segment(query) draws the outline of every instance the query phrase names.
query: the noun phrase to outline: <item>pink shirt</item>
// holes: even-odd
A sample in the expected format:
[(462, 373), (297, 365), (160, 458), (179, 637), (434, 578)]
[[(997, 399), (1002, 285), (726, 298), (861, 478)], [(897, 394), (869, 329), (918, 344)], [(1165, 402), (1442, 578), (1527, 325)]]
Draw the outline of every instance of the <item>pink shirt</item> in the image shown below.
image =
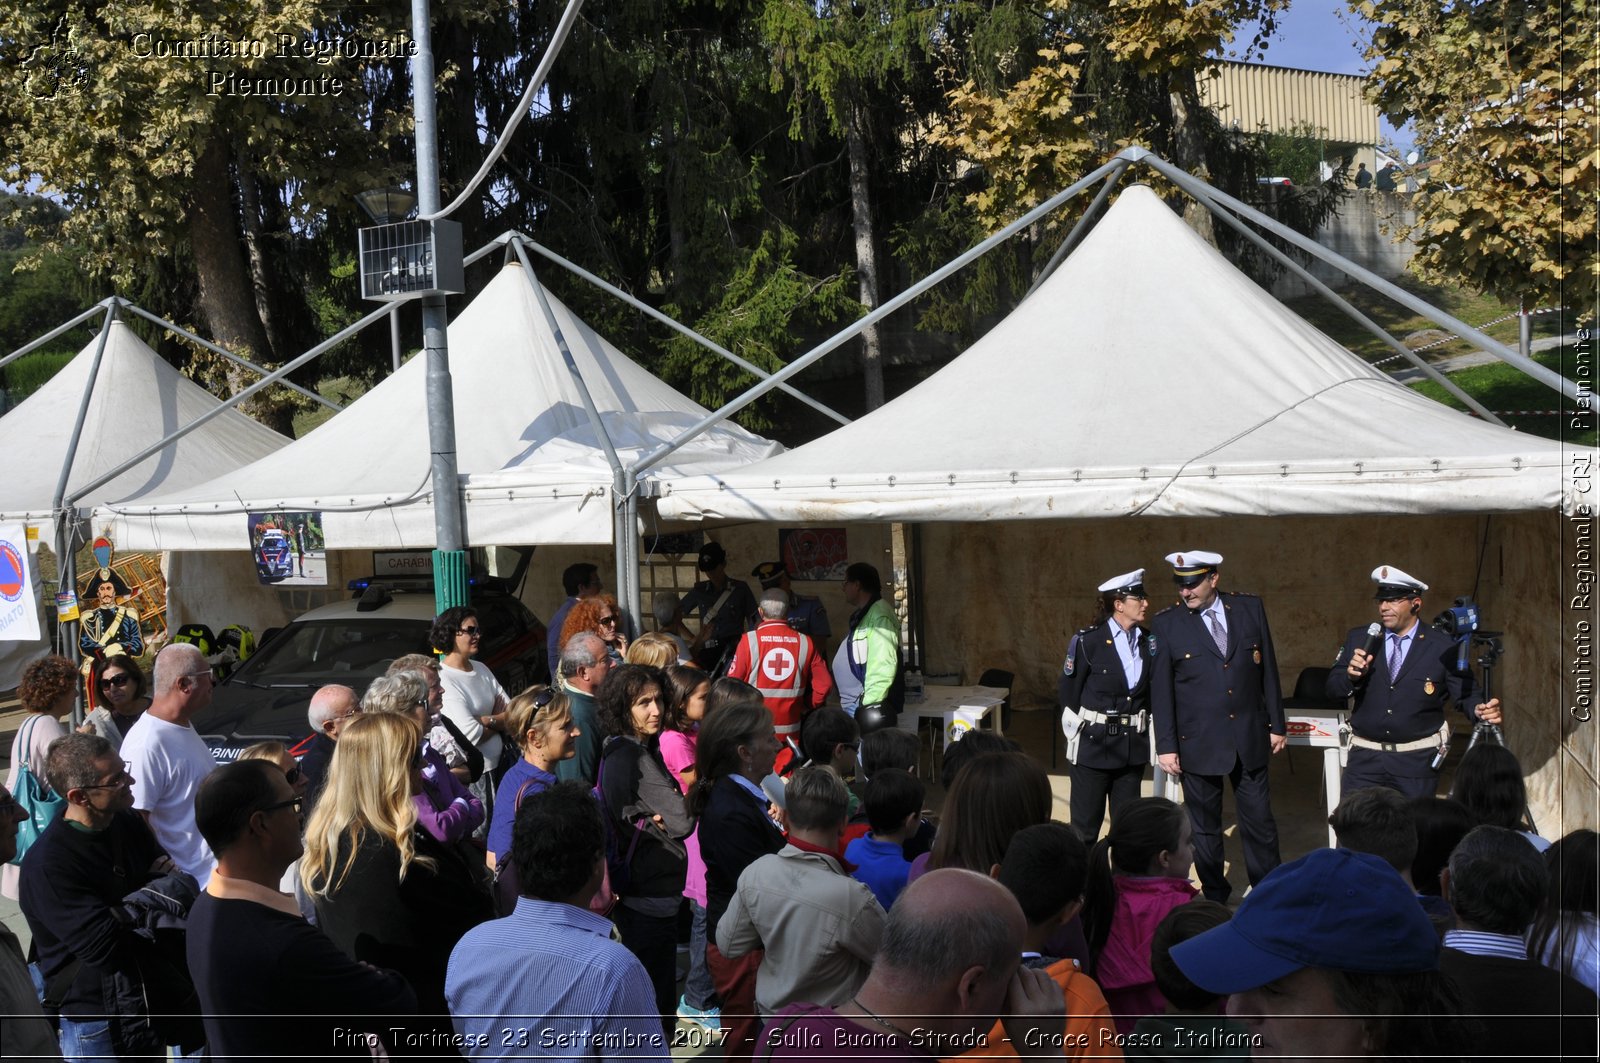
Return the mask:
[[(659, 743), (659, 752), (667, 768), (681, 785), (681, 772), (694, 767), (698, 729), (690, 731), (663, 730)], [(684, 895), (703, 907), (707, 905), (706, 870), (698, 840), (698, 824), (685, 841), (687, 852), (687, 866)]]
[(1155, 985), (1150, 959), (1153, 937), (1157, 926), (1171, 910), (1190, 901), (1198, 892), (1187, 879), (1158, 876), (1137, 876), (1114, 874), (1113, 879), (1116, 901), (1107, 941), (1096, 962), (1094, 977), (1103, 991), (1121, 1033), (1130, 1032), (1139, 1017), (1165, 1013), (1166, 1001)]

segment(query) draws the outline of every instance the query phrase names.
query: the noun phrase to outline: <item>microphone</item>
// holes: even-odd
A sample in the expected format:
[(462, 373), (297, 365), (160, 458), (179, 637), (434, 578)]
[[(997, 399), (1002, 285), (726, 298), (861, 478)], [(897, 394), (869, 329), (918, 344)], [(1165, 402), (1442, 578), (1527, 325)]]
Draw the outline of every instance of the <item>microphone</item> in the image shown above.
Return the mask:
[[(1366, 643), (1363, 648), (1369, 659), (1374, 659), (1381, 644), (1383, 629), (1379, 623), (1373, 622), (1368, 626)], [(1371, 660), (1368, 662), (1368, 674), (1370, 674)]]
[(1378, 622), (1372, 622), (1367, 629), (1367, 641), (1363, 651), (1370, 656), (1375, 656), (1382, 637), (1382, 627)]

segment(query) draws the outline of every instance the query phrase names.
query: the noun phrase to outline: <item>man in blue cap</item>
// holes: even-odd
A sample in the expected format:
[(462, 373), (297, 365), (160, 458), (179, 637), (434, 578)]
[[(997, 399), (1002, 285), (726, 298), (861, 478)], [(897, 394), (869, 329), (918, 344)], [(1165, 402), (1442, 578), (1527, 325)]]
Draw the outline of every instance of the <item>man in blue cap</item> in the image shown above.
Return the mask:
[(1170, 957), (1195, 986), (1229, 998), (1226, 1013), (1244, 1023), (1251, 1035), (1250, 1052), (1256, 1058), (1339, 1060), (1420, 1056), (1450, 1058), (1465, 1055), (1469, 1020), (1459, 1017), (1460, 1001), (1439, 972), (1440, 940), (1405, 881), (1378, 857), (1345, 849), (1322, 849), (1275, 869), (1244, 899), (1231, 921), (1170, 948)]
[[(1421, 623), (1422, 595), (1428, 585), (1392, 565), (1382, 565), (1371, 572), (1380, 621), (1375, 626), (1351, 628), (1326, 681), (1326, 695), (1340, 702), (1353, 698), (1351, 721), (1354, 734), (1342, 780), (1342, 795), (1370, 786), (1387, 786), (1413, 798), (1434, 796), (1437, 785), (1437, 768), (1449, 746), (1450, 730), (1444, 711), (1448, 699), (1465, 710), (1474, 689), (1473, 674), (1458, 653), (1458, 645), (1447, 633)], [(1489, 724), (1501, 722), (1499, 699), (1475, 705), (1473, 716)]]
[(1194, 862), (1206, 899), (1226, 903), (1231, 893), (1223, 856), (1222, 796), (1224, 779), (1233, 787), (1249, 882), (1255, 886), (1280, 862), (1278, 835), (1270, 804), (1267, 763), (1287, 746), (1281, 688), (1270, 630), (1261, 599), (1252, 595), (1217, 591), (1220, 554), (1191, 550), (1167, 555), (1182, 602), (1158, 613), (1152, 622), (1151, 702), (1159, 767), (1180, 781), (1193, 832)]

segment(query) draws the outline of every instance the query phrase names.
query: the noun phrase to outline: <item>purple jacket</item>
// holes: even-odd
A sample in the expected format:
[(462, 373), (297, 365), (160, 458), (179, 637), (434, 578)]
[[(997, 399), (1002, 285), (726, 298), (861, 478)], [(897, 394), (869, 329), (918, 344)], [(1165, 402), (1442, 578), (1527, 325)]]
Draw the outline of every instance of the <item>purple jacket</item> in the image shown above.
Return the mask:
[(484, 820), (484, 807), (451, 772), (442, 755), (425, 743), (423, 747), (423, 791), (414, 797), (420, 827), (435, 840), (449, 844), (469, 837)]

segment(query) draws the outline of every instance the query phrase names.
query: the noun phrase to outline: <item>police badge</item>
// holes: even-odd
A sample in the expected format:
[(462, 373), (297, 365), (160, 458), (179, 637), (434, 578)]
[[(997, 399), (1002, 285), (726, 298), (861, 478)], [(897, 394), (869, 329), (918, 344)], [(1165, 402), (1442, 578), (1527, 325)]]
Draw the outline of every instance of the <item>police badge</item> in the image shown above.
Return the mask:
[(1260, 665), (1262, 662), (1262, 654), (1259, 648), (1253, 651), (1253, 661), (1256, 665)]
[(1424, 691), (1426, 695), (1431, 696), (1434, 694), (1436, 689), (1433, 682), (1430, 677), (1429, 679), (1425, 680)]

